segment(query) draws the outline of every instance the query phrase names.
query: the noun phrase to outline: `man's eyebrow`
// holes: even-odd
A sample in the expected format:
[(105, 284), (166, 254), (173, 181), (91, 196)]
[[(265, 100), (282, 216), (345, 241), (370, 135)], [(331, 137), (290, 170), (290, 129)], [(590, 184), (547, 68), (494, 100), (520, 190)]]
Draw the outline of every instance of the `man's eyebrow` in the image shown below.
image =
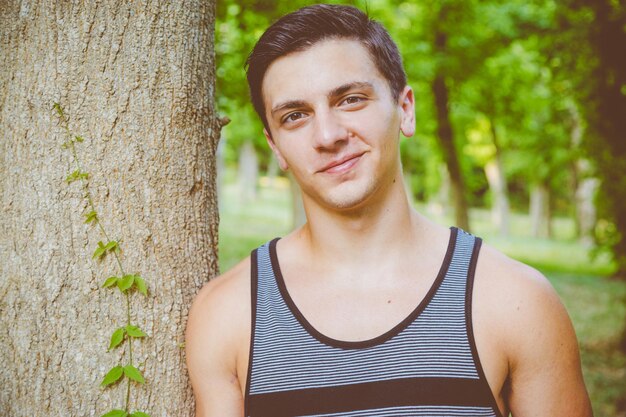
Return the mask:
[(279, 104), (272, 108), (271, 113), (273, 115), (277, 112), (283, 110), (291, 109), (296, 108), (301, 108), (306, 106), (306, 105), (305, 101), (301, 100), (291, 100)]
[(357, 81), (356, 82), (352, 82), (345, 84), (333, 89), (327, 95), (327, 97), (331, 98), (340, 96), (351, 90), (356, 89), (373, 89), (373, 84), (369, 82)]
[[(369, 82), (356, 81), (344, 84), (331, 90), (327, 95), (328, 98), (332, 98), (340, 96), (351, 90), (356, 89), (373, 89), (373, 84)], [(302, 100), (290, 100), (279, 104), (272, 108), (271, 113), (273, 115), (279, 111), (297, 108), (301, 108), (306, 106), (306, 102)]]

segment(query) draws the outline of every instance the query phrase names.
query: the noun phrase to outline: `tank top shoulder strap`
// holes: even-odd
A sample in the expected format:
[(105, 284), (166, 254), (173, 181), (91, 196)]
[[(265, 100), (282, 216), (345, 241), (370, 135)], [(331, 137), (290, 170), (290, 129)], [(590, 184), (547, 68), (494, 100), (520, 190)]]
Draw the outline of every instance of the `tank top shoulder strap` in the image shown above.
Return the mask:
[(256, 301), (256, 304), (261, 304), (267, 307), (272, 306), (281, 308), (286, 307), (279, 290), (274, 269), (274, 265), (276, 261), (272, 259), (275, 255), (275, 250), (272, 250), (279, 238), (275, 238), (262, 245), (253, 251), (252, 256), (252, 277)]
[(458, 294), (460, 298), (454, 301), (457, 302), (465, 299), (469, 281), (473, 279), (473, 270), (482, 241), (481, 239), (459, 228), (451, 228), (456, 235), (454, 248), (442, 286), (452, 286), (459, 290)]

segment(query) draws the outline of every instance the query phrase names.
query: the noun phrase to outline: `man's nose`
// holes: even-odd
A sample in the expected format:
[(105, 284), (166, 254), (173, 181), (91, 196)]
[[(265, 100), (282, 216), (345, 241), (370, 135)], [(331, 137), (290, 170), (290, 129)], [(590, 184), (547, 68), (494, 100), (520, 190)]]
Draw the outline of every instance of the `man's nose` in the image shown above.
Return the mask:
[(348, 140), (348, 129), (342, 121), (340, 117), (331, 110), (316, 112), (316, 141), (315, 145), (317, 149), (332, 149), (343, 144), (344, 142)]

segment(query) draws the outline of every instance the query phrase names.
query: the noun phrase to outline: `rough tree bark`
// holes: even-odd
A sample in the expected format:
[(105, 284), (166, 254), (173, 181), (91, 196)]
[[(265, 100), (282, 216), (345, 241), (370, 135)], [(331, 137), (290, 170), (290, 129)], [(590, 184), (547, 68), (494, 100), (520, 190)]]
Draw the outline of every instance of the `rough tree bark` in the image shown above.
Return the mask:
[(132, 320), (151, 336), (134, 343), (134, 362), (143, 371), (147, 384), (132, 389), (131, 410), (141, 409), (155, 416), (193, 416), (193, 400), (184, 363), (183, 335), (189, 303), (196, 292), (217, 270), (218, 218), (215, 183), (215, 153), (220, 124), (214, 113), (214, 53), (213, 48), (214, 2), (197, 0), (184, 3), (111, 0), (107, 2), (0, 2), (0, 133), (0, 346), (0, 414), (8, 416), (94, 416), (124, 405), (126, 383), (104, 390), (98, 385), (107, 369), (126, 360), (119, 349), (107, 353), (108, 340), (114, 328), (125, 325), (125, 301), (118, 291), (98, 288), (107, 276), (119, 274), (112, 256), (99, 263), (90, 258), (101, 236), (97, 228), (83, 223), (86, 206), (78, 181), (68, 186), (63, 180), (72, 168), (70, 152), (59, 147), (66, 137), (51, 106), (58, 101), (69, 115), (71, 131), (86, 137), (77, 149), (85, 170), (90, 173), (90, 186), (99, 215), (112, 238), (122, 238), (121, 258), (128, 273), (138, 273), (149, 282), (150, 297), (131, 296)]

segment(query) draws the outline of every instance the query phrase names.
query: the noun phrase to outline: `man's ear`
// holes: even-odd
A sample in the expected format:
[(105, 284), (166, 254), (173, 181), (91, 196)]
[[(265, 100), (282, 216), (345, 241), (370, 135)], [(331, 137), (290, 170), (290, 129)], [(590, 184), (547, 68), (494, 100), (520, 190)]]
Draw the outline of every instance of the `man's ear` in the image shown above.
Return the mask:
[(400, 129), (405, 137), (410, 137), (414, 135), (415, 131), (415, 106), (413, 90), (407, 85), (401, 93), (399, 99), (399, 105), (401, 106), (402, 114)]
[(289, 167), (286, 161), (283, 157), (280, 151), (274, 142), (274, 141), (269, 133), (268, 132), (264, 127), (263, 132), (267, 141), (277, 160), (281, 169), (281, 170), (286, 171), (290, 168)]

